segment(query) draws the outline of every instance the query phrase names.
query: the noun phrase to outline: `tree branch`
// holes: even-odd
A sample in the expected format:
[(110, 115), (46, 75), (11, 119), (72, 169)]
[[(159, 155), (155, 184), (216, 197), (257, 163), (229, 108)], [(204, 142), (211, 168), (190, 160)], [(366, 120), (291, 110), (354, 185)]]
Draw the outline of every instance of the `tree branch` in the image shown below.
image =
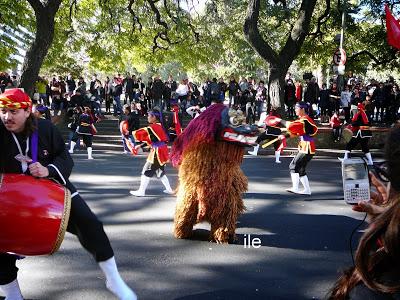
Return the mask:
[(260, 0), (250, 0), (248, 4), (247, 14), (244, 25), (244, 33), (245, 37), (248, 42), (259, 55), (264, 59), (268, 60), (272, 64), (278, 64), (278, 58), (277, 54), (268, 44), (263, 38), (260, 33), (258, 28), (258, 24), (260, 5)]
[[(171, 41), (168, 36), (166, 31), (160, 31), (162, 32), (158, 32), (153, 39), (153, 53), (155, 53), (157, 49), (166, 50), (168, 50), (170, 45), (174, 45), (178, 44), (182, 42), (182, 40), (178, 41)], [(163, 46), (158, 43), (158, 39), (160, 39), (168, 44), (167, 48)]]
[(298, 14), (298, 17), (296, 21), (284, 46), (279, 54), (282, 64), (287, 70), (292, 62), (299, 53), (302, 45), (308, 33), (311, 20), (314, 9), (316, 4), (316, 0), (303, 0)]
[(352, 55), (348, 57), (348, 61), (350, 62), (354, 60), (359, 60), (358, 57), (366, 55), (367, 56), (374, 61), (376, 67), (377, 66), (387, 64), (391, 62), (396, 59), (396, 55), (397, 51), (391, 51), (390, 56), (385, 59), (381, 60), (369, 51), (367, 50), (362, 50), (362, 51), (355, 53)]
[(135, 25), (138, 24), (139, 28), (139, 32), (141, 32), (143, 27), (138, 16), (135, 13), (132, 7), (135, 1), (136, 0), (130, 0), (128, 7), (128, 10), (132, 16), (132, 21), (133, 25), (132, 26), (134, 32), (135, 30)]
[(35, 12), (37, 12), (42, 11), (40, 10), (44, 8), (44, 6), (40, 0), (27, 0), (30, 5), (31, 5)]
[(164, 47), (159, 44), (158, 43), (158, 38), (160, 38), (161, 32), (159, 32), (153, 39), (153, 43), (152, 52), (155, 53), (157, 49), (166, 50), (170, 49), (168, 48), (170, 47)]
[[(77, 0), (71, 0), (70, 6), (69, 9), (69, 16), (70, 24), (72, 24), (72, 19), (73, 9), (75, 6), (75, 12), (76, 14), (77, 6)], [(71, 26), (72, 28), (72, 25)]]
[(307, 34), (310, 36), (314, 36), (314, 38), (316, 38), (323, 35), (323, 33), (321, 29), (321, 26), (327, 22), (329, 20), (330, 16), (330, 8), (331, 10), (330, 3), (331, 5), (330, 0), (326, 0), (326, 8), (324, 12), (321, 16), (318, 17), (317, 23), (317, 27), (315, 32)]
[(159, 2), (157, 1), (159, 0), (147, 0), (147, 1), (149, 4), (151, 9), (155, 15), (156, 16), (156, 20), (157, 24), (162, 25), (167, 31), (169, 28), (166, 22), (161, 19), (161, 15), (159, 10), (156, 6), (155, 3)]
[(190, 19), (188, 24), (192, 31), (192, 32), (194, 35), (196, 43), (198, 43), (200, 40), (200, 36), (199, 32), (196, 31), (195, 27), (190, 21)]
[(167, 0), (163, 0), (163, 5), (166, 12), (166, 13), (171, 20), (176, 24), (178, 24), (178, 18), (172, 15), (167, 3)]
[[(167, 1), (168, 0), (163, 0), (163, 5), (167, 15), (175, 24), (178, 24), (179, 17), (173, 16), (168, 6)], [(196, 31), (195, 27), (191, 22), (190, 17), (187, 18), (188, 27), (189, 26), (194, 36), (196, 42), (198, 43), (200, 39), (200, 34)], [(178, 8), (180, 11), (180, 8), (178, 4)], [(193, 6), (193, 3), (192, 4)]]

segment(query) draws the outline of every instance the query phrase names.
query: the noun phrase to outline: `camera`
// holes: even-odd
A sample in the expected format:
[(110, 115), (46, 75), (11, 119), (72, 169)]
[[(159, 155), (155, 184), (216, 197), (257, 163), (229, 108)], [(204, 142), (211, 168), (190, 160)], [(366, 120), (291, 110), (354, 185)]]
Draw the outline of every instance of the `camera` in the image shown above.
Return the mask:
[(352, 205), (356, 204), (360, 201), (370, 201), (370, 186), (368, 172), (368, 168), (366, 163), (363, 159), (359, 158), (350, 158), (342, 161), (342, 175), (343, 183), (344, 199), (346, 203)]

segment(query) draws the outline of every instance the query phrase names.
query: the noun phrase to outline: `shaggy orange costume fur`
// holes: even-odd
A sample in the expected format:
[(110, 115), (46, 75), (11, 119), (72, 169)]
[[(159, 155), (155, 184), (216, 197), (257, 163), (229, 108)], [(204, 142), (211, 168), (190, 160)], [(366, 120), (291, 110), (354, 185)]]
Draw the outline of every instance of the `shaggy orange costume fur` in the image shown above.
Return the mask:
[(244, 148), (235, 144), (222, 141), (216, 141), (212, 143), (194, 143), (186, 148), (182, 156), (182, 161), (179, 167), (179, 185), (177, 195), (177, 202), (174, 223), (174, 233), (176, 238), (189, 238), (192, 234), (193, 226), (197, 223), (205, 221), (211, 223), (211, 228), (210, 239), (218, 243), (227, 243), (235, 238), (236, 223), (239, 215), (244, 212), (245, 208), (242, 198), (242, 194), (247, 190), (248, 182), (240, 167), (243, 158)]

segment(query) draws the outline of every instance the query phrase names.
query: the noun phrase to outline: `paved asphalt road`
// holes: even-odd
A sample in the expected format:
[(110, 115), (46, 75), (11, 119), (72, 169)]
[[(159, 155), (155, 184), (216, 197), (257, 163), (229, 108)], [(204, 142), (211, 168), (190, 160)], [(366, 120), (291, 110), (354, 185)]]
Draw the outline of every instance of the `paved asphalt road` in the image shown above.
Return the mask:
[[(87, 161), (84, 150), (73, 155), (75, 166), (71, 179), (87, 202), (102, 221), (113, 245), (122, 275), (135, 290), (141, 299), (173, 299), (177, 300), (206, 299), (323, 299), (336, 277), (340, 269), (350, 265), (349, 237), (352, 231), (360, 222), (361, 214), (352, 212), (342, 199), (340, 164), (336, 158), (316, 158), (309, 164), (309, 176), (313, 194), (309, 197), (290, 194), (283, 190), (290, 186), (288, 167), (291, 158), (284, 156), (282, 165), (274, 164), (272, 156), (245, 157), (242, 167), (249, 180), (249, 192), (243, 197), (248, 211), (239, 219), (237, 231), (239, 242), (231, 245), (218, 245), (206, 241), (208, 224), (201, 224), (196, 227), (195, 240), (177, 240), (172, 235), (175, 197), (162, 194), (163, 186), (155, 178), (151, 181), (147, 197), (137, 198), (129, 195), (129, 190), (138, 188), (141, 169), (146, 156), (131, 157), (117, 153), (94, 152), (95, 161)], [(51, 257), (30, 257), (19, 262), (19, 278), (25, 299), (114, 299), (105, 287), (103, 275), (89, 254), (82, 249), (75, 236), (67, 234), (60, 251)], [(261, 240), (262, 248), (244, 249), (244, 236), (250, 235)], [(177, 171), (170, 166), (166, 169), (173, 187), (177, 181)], [(353, 240), (355, 246), (359, 237), (359, 232)]]

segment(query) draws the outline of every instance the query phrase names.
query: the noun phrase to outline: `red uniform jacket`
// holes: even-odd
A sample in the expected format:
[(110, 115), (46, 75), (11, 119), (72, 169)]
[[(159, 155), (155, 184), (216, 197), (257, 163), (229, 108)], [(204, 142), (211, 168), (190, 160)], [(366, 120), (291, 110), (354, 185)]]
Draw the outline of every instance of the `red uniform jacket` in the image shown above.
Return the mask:
[(340, 121), (339, 117), (332, 116), (330, 120), (330, 124), (332, 128), (336, 128), (341, 127), (341, 119)]
[(360, 109), (354, 116), (352, 120), (352, 125), (351, 129), (353, 133), (353, 136), (356, 137), (360, 136), (362, 138), (368, 138), (372, 136), (369, 125), (369, 120), (364, 110)]
[(147, 160), (149, 162), (154, 164), (156, 159), (160, 165), (164, 165), (168, 162), (169, 158), (168, 148), (167, 146), (168, 138), (163, 128), (160, 123), (155, 123), (143, 128), (137, 130), (132, 132), (133, 138), (134, 136), (135, 141), (145, 142), (147, 145), (151, 146), (151, 150)]
[(306, 115), (301, 117), (297, 120), (289, 123), (287, 127), (288, 131), (291, 135), (295, 135), (300, 137), (298, 148), (299, 152), (304, 153), (310, 154), (314, 154), (316, 149), (315, 144), (313, 137), (318, 131), (318, 129), (313, 120), (313, 119)]

